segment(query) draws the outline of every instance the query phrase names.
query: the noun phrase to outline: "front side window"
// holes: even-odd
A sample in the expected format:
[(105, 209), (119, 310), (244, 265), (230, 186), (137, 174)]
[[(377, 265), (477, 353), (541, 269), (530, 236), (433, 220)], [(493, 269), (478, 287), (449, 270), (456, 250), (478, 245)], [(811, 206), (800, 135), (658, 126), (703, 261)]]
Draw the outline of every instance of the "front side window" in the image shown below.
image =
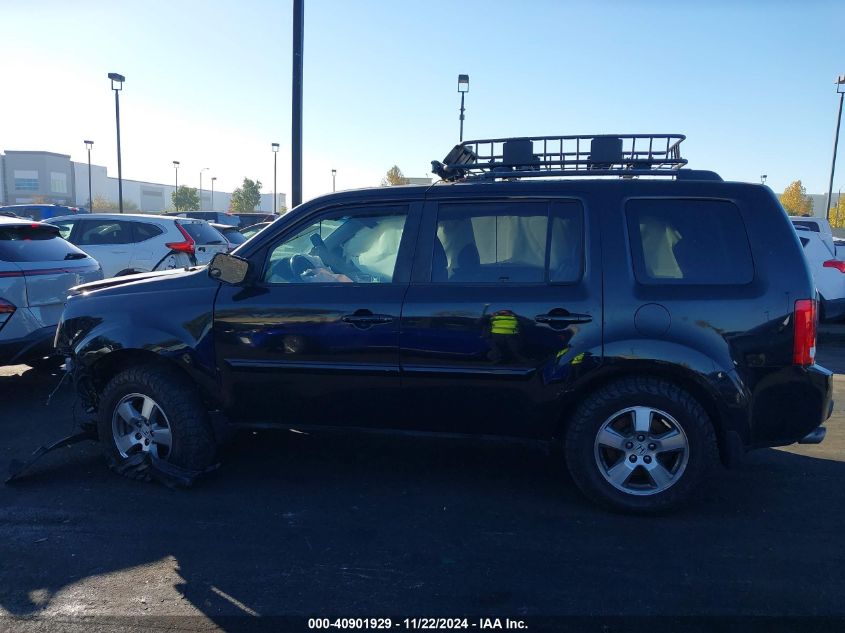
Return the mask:
[(638, 282), (646, 284), (721, 284), (734, 285), (751, 283), (755, 271), (747, 235), (738, 207), (731, 202), (715, 200), (673, 199), (635, 199), (626, 204), (627, 220), (635, 274)]
[(82, 228), (78, 238), (75, 239), (75, 243), (79, 245), (85, 245), (128, 244), (133, 242), (131, 226), (130, 222), (111, 220), (87, 220), (82, 222)]
[(436, 238), (432, 262), (431, 281), (457, 283), (540, 283), (544, 282), (571, 283), (581, 278), (583, 257), (583, 216), (581, 205), (576, 202), (516, 201), (444, 204), (439, 206)]
[(404, 209), (376, 212), (344, 213), (326, 217), (309, 225), (271, 248), (264, 274), (265, 282), (273, 284), (296, 283), (391, 283), (394, 276), (399, 248), (405, 225), (406, 213)]

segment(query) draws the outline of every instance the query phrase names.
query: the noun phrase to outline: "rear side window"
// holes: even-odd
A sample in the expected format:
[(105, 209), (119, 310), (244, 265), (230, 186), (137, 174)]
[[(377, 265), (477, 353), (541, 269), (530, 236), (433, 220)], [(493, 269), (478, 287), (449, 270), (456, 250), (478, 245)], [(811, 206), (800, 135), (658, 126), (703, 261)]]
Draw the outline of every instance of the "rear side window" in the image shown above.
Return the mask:
[(581, 278), (583, 257), (583, 216), (580, 204), (576, 202), (515, 201), (511, 202), (485, 202), (444, 204), (439, 206), (436, 238), (432, 260), (431, 282), (472, 283), (540, 283), (545, 282), (572, 283)]
[(142, 242), (162, 234), (163, 230), (159, 227), (155, 225), (143, 222), (136, 222), (134, 225), (135, 242)]
[(717, 284), (738, 285), (750, 283), (754, 275), (754, 267), (747, 235), (739, 210), (733, 203), (725, 201), (684, 199), (637, 199), (627, 202), (626, 211), (635, 274), (638, 282), (645, 284)]
[(130, 222), (120, 220), (103, 219), (99, 220), (84, 220), (80, 222), (80, 229), (74, 237), (74, 244), (93, 246), (98, 245), (129, 244), (133, 242), (132, 227)]
[(225, 243), (224, 237), (206, 222), (179, 222), (182, 227), (191, 237), (197, 244), (221, 244)]
[(225, 230), (225, 236), (230, 244), (239, 244), (243, 243), (248, 239), (241, 232), (233, 228)]
[(0, 227), (0, 260), (8, 262), (23, 262), (62, 261), (86, 258), (85, 254), (61, 238), (58, 229), (53, 227), (44, 227), (17, 226), (13, 227)]

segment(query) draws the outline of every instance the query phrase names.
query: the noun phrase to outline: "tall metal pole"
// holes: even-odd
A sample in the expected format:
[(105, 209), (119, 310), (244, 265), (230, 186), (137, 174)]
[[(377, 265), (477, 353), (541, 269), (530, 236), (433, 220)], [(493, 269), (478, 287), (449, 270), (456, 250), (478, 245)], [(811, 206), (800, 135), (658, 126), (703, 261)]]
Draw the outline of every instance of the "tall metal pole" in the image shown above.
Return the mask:
[(202, 169), (199, 174), (199, 184), (200, 182), (199, 191), (199, 209), (201, 212), (202, 208)]
[(214, 183), (216, 179), (216, 177), (212, 177), (211, 180), (211, 211), (214, 211)]
[(86, 146), (88, 155), (88, 170), (89, 200), (88, 209), (89, 213), (93, 212), (92, 205), (93, 207), (92, 188), (91, 161), (91, 150), (93, 145), (93, 141), (85, 141)]
[(293, 0), (293, 51), (292, 74), (292, 180), (291, 184), (292, 202), (294, 208), (302, 202), (302, 120), (303, 96), (304, 0)]
[(273, 214), (276, 215), (277, 213), (277, 152), (273, 151), (274, 159), (274, 172), (273, 203)]
[(830, 221), (830, 213), (832, 192), (832, 188), (834, 177), (839, 135), (843, 105), (843, 97), (845, 97), (845, 75), (841, 75), (837, 79), (836, 83), (838, 92), (840, 97), (839, 102), (835, 135), (834, 140), (833, 154), (827, 199), (826, 214), (826, 219)]
[(335, 192), (336, 190), (336, 169), (332, 169), (332, 177), (333, 187), (332, 191)]
[(464, 114), (465, 110), (464, 103), (465, 94), (463, 91), (461, 94), (460, 125), (460, 129), (459, 140), (461, 143), (463, 139), (463, 129), (465, 116)]
[(122, 181), (121, 145), (120, 125), (119, 102), (119, 90), (114, 90), (115, 96), (116, 119), (117, 141), (117, 154), (118, 176), (119, 198), (119, 213), (123, 213)]

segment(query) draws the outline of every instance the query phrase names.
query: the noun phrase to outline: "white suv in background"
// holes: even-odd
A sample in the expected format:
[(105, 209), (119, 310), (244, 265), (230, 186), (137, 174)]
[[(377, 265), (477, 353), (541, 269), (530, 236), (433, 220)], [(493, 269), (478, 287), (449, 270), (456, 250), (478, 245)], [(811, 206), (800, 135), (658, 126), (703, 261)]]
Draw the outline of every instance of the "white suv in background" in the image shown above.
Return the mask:
[(801, 243), (820, 297), (820, 319), (827, 322), (842, 320), (845, 315), (845, 260), (838, 256), (836, 246), (829, 223), (822, 218), (790, 216)]
[(100, 263), (105, 277), (110, 277), (142, 272), (180, 268), (193, 265), (208, 263), (216, 253), (228, 251), (228, 241), (204, 220), (158, 215), (134, 214), (94, 214), (52, 218), (48, 221), (59, 228), (63, 237), (84, 251)]

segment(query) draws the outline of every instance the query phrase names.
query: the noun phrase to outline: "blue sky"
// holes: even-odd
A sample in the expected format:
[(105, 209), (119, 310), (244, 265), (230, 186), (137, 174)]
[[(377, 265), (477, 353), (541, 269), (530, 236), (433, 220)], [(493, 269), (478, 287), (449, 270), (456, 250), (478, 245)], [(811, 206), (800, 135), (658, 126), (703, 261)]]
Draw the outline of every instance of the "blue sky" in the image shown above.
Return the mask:
[[(845, 2), (569, 2), (546, 0), (501, 1), (305, 0), (304, 197), (308, 199), (331, 190), (331, 169), (336, 167), (338, 189), (375, 185), (394, 162), (409, 176), (426, 176), (432, 159), (442, 159), (458, 136), (457, 73), (470, 74), (465, 137), (624, 132), (679, 132), (688, 135), (683, 149), (691, 167), (714, 169), (728, 179), (757, 181), (763, 172), (776, 191), (801, 178), (810, 193), (826, 192), (836, 114), (835, 76), (845, 73)], [(5, 96), (0, 102), (0, 150), (41, 149), (71, 154), (75, 160), (85, 160), (83, 138), (95, 139), (94, 161), (116, 175), (114, 104), (106, 74), (114, 70), (128, 77), (121, 98), (123, 169), (125, 178), (172, 183), (172, 160), (181, 160), (180, 183), (197, 186), (201, 167), (218, 178), (217, 189), (230, 191), (245, 176), (262, 179), (265, 192), (272, 192), (273, 164), (270, 142), (279, 141), (279, 191), (290, 193), (291, 4), (289, 0), (192, 1), (1, 0)], [(845, 146), (833, 187), (845, 187)]]

